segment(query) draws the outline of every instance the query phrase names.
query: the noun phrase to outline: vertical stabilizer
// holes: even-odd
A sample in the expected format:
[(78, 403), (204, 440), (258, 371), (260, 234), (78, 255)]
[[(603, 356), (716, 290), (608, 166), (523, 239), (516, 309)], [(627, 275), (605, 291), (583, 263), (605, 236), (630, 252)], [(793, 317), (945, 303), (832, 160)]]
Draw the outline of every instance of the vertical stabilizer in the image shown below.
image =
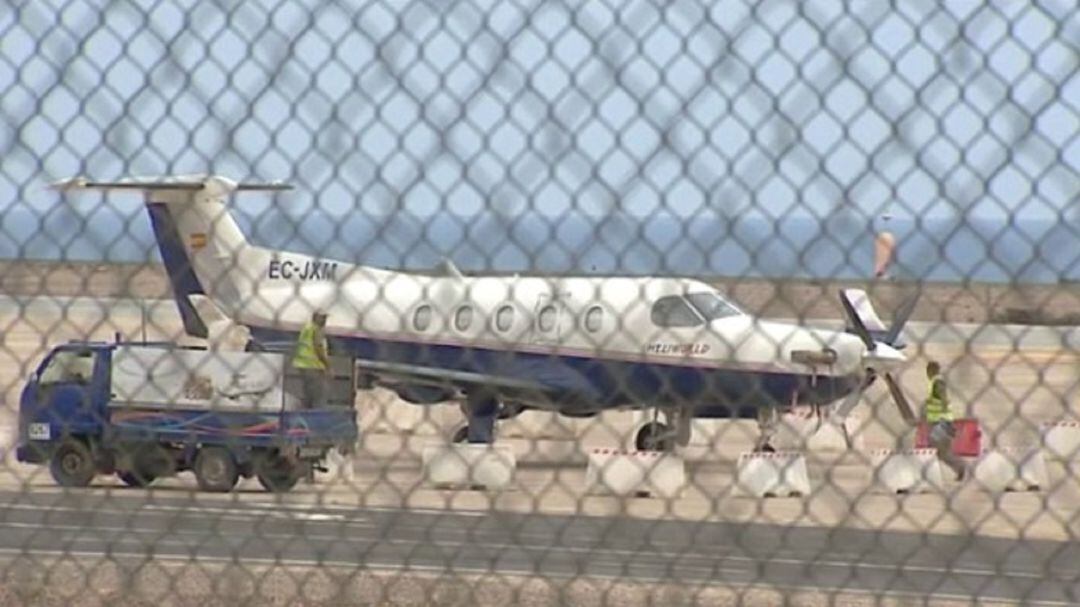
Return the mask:
[(208, 338), (208, 321), (202, 317), (191, 299), (196, 296), (207, 296), (218, 306), (231, 310), (237, 309), (252, 292), (255, 277), (249, 269), (264, 264), (270, 253), (250, 245), (225, 205), (234, 191), (281, 191), (290, 187), (280, 183), (237, 183), (222, 177), (196, 175), (189, 176), (136, 178), (105, 182), (74, 178), (55, 183), (52, 187), (61, 191), (84, 190), (135, 190), (144, 194), (155, 238), (187, 333), (197, 337)]

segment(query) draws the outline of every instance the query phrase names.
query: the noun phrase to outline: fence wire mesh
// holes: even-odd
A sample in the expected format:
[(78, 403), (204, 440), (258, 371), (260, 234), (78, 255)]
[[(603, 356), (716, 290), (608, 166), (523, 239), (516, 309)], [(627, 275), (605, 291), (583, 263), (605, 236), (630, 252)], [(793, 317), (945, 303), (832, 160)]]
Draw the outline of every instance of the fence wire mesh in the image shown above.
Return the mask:
[(1074, 2), (491, 2), (257, 0), (253, 2), (10, 0), (0, 9), (0, 421), (0, 604), (614, 605), (1023, 603), (1080, 603), (1077, 562), (1080, 347), (1080, 15)]

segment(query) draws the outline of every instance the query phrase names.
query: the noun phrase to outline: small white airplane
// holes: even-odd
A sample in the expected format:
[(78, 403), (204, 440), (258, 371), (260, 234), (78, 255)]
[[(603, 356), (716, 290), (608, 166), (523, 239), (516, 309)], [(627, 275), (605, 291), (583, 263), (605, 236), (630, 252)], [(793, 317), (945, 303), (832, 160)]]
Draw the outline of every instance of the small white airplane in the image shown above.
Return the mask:
[(911, 410), (890, 371), (906, 361), (896, 342), (915, 302), (899, 311), (892, 327), (886, 330), (861, 290), (840, 293), (850, 331), (835, 331), (760, 320), (745, 314), (707, 283), (683, 278), (466, 276), (448, 262), (436, 273), (393, 271), (250, 245), (226, 207), (236, 192), (288, 190), (283, 183), (237, 183), (218, 176), (193, 175), (98, 182), (76, 177), (52, 185), (59, 190), (134, 190), (144, 194), (153, 229), (187, 333), (202, 338), (242, 326), (250, 346), (291, 343), (317, 307), (329, 313), (326, 331), (331, 351), (353, 356), (368, 382), (393, 389), (404, 401), (424, 405), (458, 400), (468, 421), (456, 440), (493, 442), (495, 420), (528, 409), (552, 410), (570, 416), (590, 416), (609, 409), (646, 409), (664, 413), (667, 423), (649, 421), (635, 436), (641, 450), (670, 449), (688, 444), (693, 417), (754, 418), (761, 407), (786, 407), (792, 404), (834, 406), (830, 422), (841, 423), (876, 376), (882, 373), (904, 419), (913, 422)]

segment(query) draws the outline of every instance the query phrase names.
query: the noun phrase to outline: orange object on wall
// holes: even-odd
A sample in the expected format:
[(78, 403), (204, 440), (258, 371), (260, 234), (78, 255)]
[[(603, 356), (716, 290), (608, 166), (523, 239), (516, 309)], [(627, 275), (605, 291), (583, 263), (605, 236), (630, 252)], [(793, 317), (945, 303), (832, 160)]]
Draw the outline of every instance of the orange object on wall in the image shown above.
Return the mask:
[[(954, 423), (956, 433), (952, 444), (954, 453), (961, 456), (975, 457), (981, 454), (981, 430), (976, 419), (956, 419)], [(918, 423), (916, 434), (915, 449), (932, 448), (929, 438), (929, 426), (924, 420)]]

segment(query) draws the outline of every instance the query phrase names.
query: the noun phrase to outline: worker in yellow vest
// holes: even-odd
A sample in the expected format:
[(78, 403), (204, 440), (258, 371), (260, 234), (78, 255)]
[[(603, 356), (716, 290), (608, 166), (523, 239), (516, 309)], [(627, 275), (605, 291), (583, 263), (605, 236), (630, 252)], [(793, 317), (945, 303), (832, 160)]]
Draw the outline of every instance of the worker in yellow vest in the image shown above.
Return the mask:
[(324, 330), (327, 318), (326, 311), (316, 309), (311, 319), (302, 329), (298, 338), (292, 364), (302, 375), (303, 405), (308, 408), (319, 408), (325, 406), (327, 383), (331, 368), (328, 356), (328, 350)]
[(940, 364), (935, 361), (929, 361), (926, 368), (929, 384), (927, 398), (925, 402), (924, 417), (930, 428), (929, 438), (936, 450), (938, 458), (953, 470), (958, 480), (963, 480), (966, 470), (966, 465), (953, 451), (952, 443), (956, 433), (953, 414), (949, 406), (946, 381), (941, 374)]

